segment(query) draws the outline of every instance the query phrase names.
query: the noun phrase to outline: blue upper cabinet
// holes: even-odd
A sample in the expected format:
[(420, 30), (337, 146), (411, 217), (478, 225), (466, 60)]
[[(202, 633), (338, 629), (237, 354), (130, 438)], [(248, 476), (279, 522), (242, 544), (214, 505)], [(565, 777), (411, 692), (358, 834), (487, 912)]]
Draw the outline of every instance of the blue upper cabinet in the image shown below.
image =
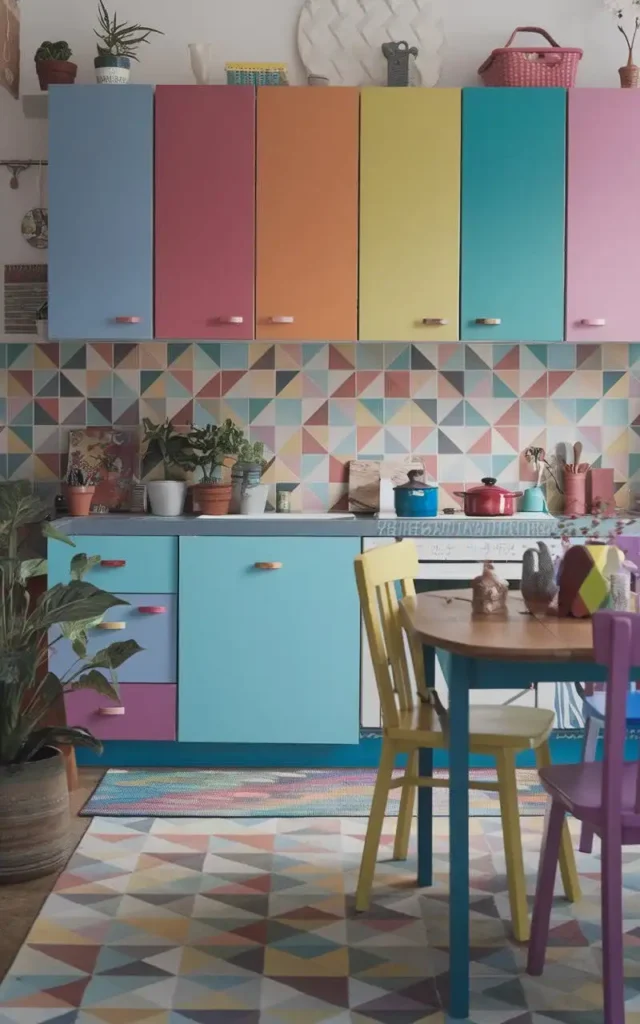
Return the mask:
[(553, 342), (564, 338), (566, 129), (566, 91), (559, 89), (501, 89), (466, 89), (463, 96), (461, 295), (461, 339), (471, 341), (493, 340)]
[(49, 334), (55, 339), (111, 339), (127, 341), (153, 338), (153, 86), (109, 86), (53, 86), (49, 91)]
[(360, 616), (352, 562), (361, 549), (358, 538), (181, 536), (179, 546), (179, 740), (183, 742), (337, 744), (357, 744), (359, 739)]

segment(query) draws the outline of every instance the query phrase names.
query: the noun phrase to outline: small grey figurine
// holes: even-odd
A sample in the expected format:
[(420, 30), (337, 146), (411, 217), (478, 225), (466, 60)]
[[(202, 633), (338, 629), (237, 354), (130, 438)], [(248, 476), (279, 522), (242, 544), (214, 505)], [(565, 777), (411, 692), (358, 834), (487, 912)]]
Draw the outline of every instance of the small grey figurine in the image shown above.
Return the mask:
[(388, 87), (406, 87), (410, 85), (410, 65), (411, 57), (415, 58), (418, 54), (418, 47), (410, 47), (406, 41), (382, 43), (382, 52), (388, 63), (387, 83)]
[(538, 541), (538, 549), (534, 548), (527, 549), (523, 556), (523, 569), (521, 585), (521, 591), (525, 605), (532, 615), (541, 615), (545, 614), (558, 591), (555, 575), (554, 563), (548, 547), (544, 542)]

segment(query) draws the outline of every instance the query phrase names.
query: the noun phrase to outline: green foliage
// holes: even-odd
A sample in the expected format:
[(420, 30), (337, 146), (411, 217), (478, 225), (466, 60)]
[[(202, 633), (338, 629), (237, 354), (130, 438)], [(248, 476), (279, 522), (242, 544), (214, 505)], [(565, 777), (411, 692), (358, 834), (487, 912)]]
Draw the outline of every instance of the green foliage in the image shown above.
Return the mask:
[(165, 34), (159, 30), (137, 24), (129, 24), (125, 22), (118, 22), (116, 13), (111, 19), (103, 0), (99, 0), (98, 7), (99, 30), (94, 29), (94, 33), (102, 43), (97, 45), (98, 55), (108, 54), (119, 57), (126, 57), (138, 61), (136, 50), (143, 43), (148, 43), (150, 34)]
[(186, 435), (178, 432), (167, 418), (162, 424), (155, 424), (148, 418), (143, 418), (144, 440), (146, 446), (145, 461), (152, 461), (155, 466), (158, 461), (162, 461), (165, 481), (176, 478), (176, 469), (187, 468), (188, 464), (188, 443)]
[(251, 442), (245, 438), (242, 444), (238, 456), (238, 461), (248, 465), (258, 465), (262, 474), (269, 463), (264, 456), (265, 445), (262, 441)]
[(222, 477), (222, 466), (226, 458), (238, 457), (246, 440), (242, 429), (235, 425), (231, 419), (227, 419), (220, 425), (193, 426), (187, 436), (188, 451), (186, 458), (189, 468), (202, 470), (202, 483), (213, 483)]
[(52, 42), (50, 41), (44, 41), (37, 50), (34, 59), (36, 63), (44, 60), (68, 61), (72, 55), (72, 51), (67, 42), (63, 41)]
[[(29, 579), (46, 571), (44, 559), (23, 557), (20, 543), (26, 527), (39, 523), (44, 536), (73, 543), (43, 519), (47, 510), (25, 483), (0, 485), (0, 765), (20, 763), (34, 758), (43, 746), (74, 743), (100, 750), (102, 746), (85, 729), (47, 726), (43, 724), (49, 711), (68, 691), (89, 688), (113, 700), (119, 700), (116, 669), (141, 649), (135, 640), (114, 643), (87, 658), (88, 629), (97, 624), (109, 608), (128, 603), (84, 581), (83, 576), (99, 560), (98, 556), (75, 555), (71, 562), (71, 582), (52, 586), (34, 602), (27, 589)], [(44, 670), (50, 648), (64, 638), (69, 641), (78, 659), (63, 678)]]
[(48, 321), (48, 301), (45, 301), (38, 309), (36, 313), (36, 321)]

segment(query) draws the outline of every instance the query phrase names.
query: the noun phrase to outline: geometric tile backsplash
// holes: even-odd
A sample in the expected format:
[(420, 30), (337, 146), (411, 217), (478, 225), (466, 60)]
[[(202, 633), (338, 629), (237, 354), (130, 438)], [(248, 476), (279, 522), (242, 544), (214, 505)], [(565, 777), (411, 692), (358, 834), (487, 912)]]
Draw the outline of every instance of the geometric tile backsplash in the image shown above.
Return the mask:
[(52, 495), (63, 472), (69, 428), (88, 425), (136, 429), (145, 415), (159, 422), (167, 415), (177, 424), (204, 423), (231, 417), (277, 457), (266, 479), (292, 490), (293, 508), (322, 509), (343, 507), (346, 490), (346, 463), (355, 458), (375, 459), (410, 453), (423, 455), (429, 474), (447, 493), (492, 474), (505, 486), (516, 487), (532, 477), (520, 454), (531, 443), (553, 450), (557, 443), (583, 441), (585, 461), (614, 468), (619, 504), (626, 505), (640, 487), (640, 344), (573, 345), (569, 344), (358, 343), (332, 344), (170, 342), (130, 343), (91, 342), (0, 343), (0, 479), (31, 479)]

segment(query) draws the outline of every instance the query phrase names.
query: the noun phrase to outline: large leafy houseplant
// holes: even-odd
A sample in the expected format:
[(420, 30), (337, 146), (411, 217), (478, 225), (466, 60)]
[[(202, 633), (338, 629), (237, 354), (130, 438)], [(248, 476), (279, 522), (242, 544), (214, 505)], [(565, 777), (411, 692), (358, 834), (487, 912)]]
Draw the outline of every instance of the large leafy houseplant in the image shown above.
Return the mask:
[[(0, 767), (21, 765), (41, 757), (45, 748), (71, 744), (101, 750), (101, 744), (85, 728), (47, 725), (46, 718), (64, 694), (81, 689), (90, 689), (113, 700), (119, 700), (116, 670), (141, 648), (134, 639), (113, 643), (91, 655), (87, 654), (88, 630), (100, 621), (107, 609), (128, 603), (86, 581), (82, 577), (100, 558), (77, 553), (71, 561), (71, 581), (65, 584), (55, 584), (33, 601), (27, 585), (32, 577), (46, 573), (46, 562), (40, 558), (26, 558), (22, 550), (22, 539), (26, 528), (41, 522), (43, 535), (68, 543), (73, 543), (44, 519), (45, 510), (40, 500), (25, 485), (7, 484), (0, 487)], [(64, 639), (70, 642), (77, 660), (63, 678), (45, 669), (50, 649)]]
[(188, 468), (187, 453), (187, 436), (179, 432), (168, 419), (158, 425), (146, 417), (143, 422), (146, 451), (143, 462), (143, 470), (145, 474), (159, 465), (162, 467), (163, 479), (148, 481), (147, 487), (152, 513), (164, 516), (179, 516), (183, 511), (187, 486), (184, 480), (184, 469)]
[(206, 514), (219, 515), (228, 513), (232, 491), (231, 484), (225, 478), (225, 464), (233, 462), (241, 452), (245, 437), (242, 429), (235, 425), (231, 419), (227, 419), (220, 425), (193, 426), (187, 436), (188, 449), (186, 459), (191, 469), (200, 471), (201, 481), (197, 486), (197, 499), (201, 509)]

